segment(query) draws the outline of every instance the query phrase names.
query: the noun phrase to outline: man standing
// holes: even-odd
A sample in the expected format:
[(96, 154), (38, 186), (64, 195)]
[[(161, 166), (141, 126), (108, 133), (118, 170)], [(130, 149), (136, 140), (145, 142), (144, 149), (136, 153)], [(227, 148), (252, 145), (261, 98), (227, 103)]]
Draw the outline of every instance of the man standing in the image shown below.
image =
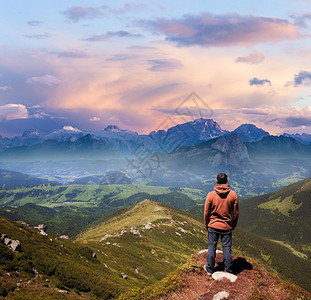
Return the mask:
[(208, 231), (208, 249), (207, 262), (204, 269), (210, 277), (214, 270), (216, 251), (218, 240), (220, 235), (222, 245), (224, 266), (226, 272), (232, 273), (232, 265), (233, 263), (231, 255), (232, 235), (232, 231), (236, 227), (238, 219), (238, 198), (236, 192), (230, 190), (230, 185), (227, 184), (227, 176), (224, 172), (217, 175), (217, 184), (214, 188), (214, 191), (208, 193), (205, 204), (204, 215), (205, 225)]

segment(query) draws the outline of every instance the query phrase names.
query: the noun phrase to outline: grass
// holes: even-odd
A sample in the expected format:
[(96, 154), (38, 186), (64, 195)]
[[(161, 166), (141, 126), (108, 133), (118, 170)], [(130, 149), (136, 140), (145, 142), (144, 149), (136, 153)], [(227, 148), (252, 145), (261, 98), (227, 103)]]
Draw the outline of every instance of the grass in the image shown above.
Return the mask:
[(288, 196), (282, 200), (281, 197), (281, 196), (277, 198), (263, 203), (258, 206), (259, 207), (265, 209), (272, 210), (276, 209), (284, 215), (287, 216), (289, 216), (289, 212), (295, 211), (301, 207), (302, 203), (296, 204), (293, 201), (293, 195), (289, 195), (291, 196)]
[(290, 250), (291, 250), (292, 254), (296, 255), (298, 257), (305, 259), (305, 260), (308, 259), (308, 256), (305, 254), (299, 251), (298, 251), (295, 249), (290, 245), (289, 244), (282, 241), (274, 240), (272, 240), (272, 241), (277, 243), (281, 245), (282, 245)]
[(65, 205), (73, 205), (81, 207), (88, 207), (97, 206), (102, 203), (109, 205), (116, 201), (124, 199), (138, 193), (146, 193), (152, 195), (159, 195), (169, 193), (173, 191), (177, 191), (184, 194), (196, 202), (201, 203), (205, 197), (205, 192), (198, 189), (169, 187), (121, 184), (112, 184), (110, 185), (72, 185), (58, 186), (44, 185), (28, 188), (19, 188), (8, 190), (0, 190), (1, 198), (0, 207), (11, 205), (20, 206), (24, 205), (27, 203), (33, 203), (49, 207), (55, 207)]

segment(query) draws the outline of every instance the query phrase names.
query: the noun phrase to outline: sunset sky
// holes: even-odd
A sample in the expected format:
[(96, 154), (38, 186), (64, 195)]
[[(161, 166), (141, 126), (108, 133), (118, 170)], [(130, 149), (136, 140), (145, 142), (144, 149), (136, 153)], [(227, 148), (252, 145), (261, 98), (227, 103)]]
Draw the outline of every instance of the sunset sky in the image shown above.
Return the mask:
[[(25, 129), (34, 128), (45, 131), (71, 126), (84, 130), (101, 130), (110, 124), (141, 133), (148, 133), (152, 130), (172, 126), (180, 122), (202, 116), (216, 120), (223, 129), (232, 130), (243, 123), (252, 123), (274, 134), (300, 132), (311, 133), (311, 0), (246, 1), (242, 0), (194, 1), (92, 1), (12, 0), (1, 2), (0, 21), (0, 135), (10, 137), (21, 134)], [(200, 97), (200, 108), (188, 97), (193, 91)]]

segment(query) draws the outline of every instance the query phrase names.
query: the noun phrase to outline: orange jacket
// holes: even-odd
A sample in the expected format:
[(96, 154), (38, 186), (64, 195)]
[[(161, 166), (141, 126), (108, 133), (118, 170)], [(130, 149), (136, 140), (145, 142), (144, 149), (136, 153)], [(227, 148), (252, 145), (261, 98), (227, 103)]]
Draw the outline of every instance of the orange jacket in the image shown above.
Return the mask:
[(232, 230), (236, 227), (238, 220), (238, 198), (236, 192), (230, 190), (230, 186), (227, 184), (219, 184), (214, 187), (214, 191), (208, 193), (205, 204), (204, 214), (205, 226), (210, 227), (217, 229), (224, 230)]

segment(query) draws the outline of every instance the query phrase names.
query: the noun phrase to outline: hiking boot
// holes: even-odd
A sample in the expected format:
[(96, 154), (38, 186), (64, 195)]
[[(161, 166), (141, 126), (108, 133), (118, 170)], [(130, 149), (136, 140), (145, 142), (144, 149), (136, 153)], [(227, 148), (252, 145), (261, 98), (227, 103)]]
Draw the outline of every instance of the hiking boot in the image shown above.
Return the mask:
[(208, 276), (212, 276), (212, 272), (211, 274), (207, 269), (205, 264), (203, 267), (203, 268), (205, 272), (206, 272)]

